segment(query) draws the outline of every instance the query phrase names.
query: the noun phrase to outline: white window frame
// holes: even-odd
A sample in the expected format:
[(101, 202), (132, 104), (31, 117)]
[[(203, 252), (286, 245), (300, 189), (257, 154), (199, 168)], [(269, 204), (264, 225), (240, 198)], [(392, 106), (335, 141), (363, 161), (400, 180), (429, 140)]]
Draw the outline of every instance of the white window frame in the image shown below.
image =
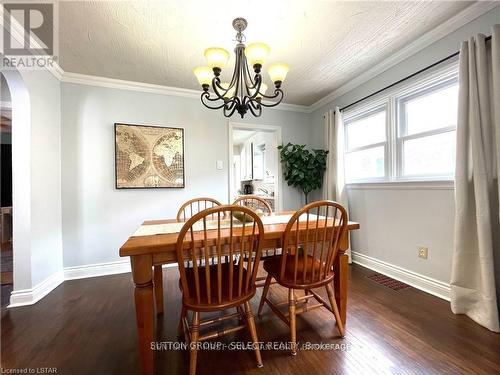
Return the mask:
[[(348, 181), (353, 183), (364, 182), (381, 182), (388, 181), (388, 173), (390, 169), (389, 164), (389, 157), (390, 119), (389, 102), (386, 100), (379, 100), (371, 103), (367, 106), (362, 107), (360, 110), (351, 114), (344, 115), (344, 133), (345, 155), (346, 156), (351, 153), (384, 146), (384, 176), (382, 177), (367, 178), (351, 180)], [(378, 112), (384, 108), (386, 112), (385, 135), (385, 141), (370, 144), (348, 149), (348, 132), (347, 128), (349, 124), (361, 118), (366, 117)]]
[[(347, 186), (378, 184), (402, 185), (416, 184), (430, 182), (432, 187), (438, 186), (440, 188), (453, 186), (454, 175), (437, 176), (403, 176), (403, 140), (421, 138), (425, 136), (435, 135), (456, 130), (454, 126), (427, 131), (411, 135), (402, 135), (406, 124), (401, 121), (401, 104), (410, 98), (421, 95), (439, 87), (445, 87), (453, 82), (458, 81), (458, 62), (454, 61), (423, 76), (411, 80), (386, 91), (379, 95), (343, 112), (345, 140), (345, 155), (352, 152), (385, 144), (385, 178), (369, 178), (353, 180), (348, 180), (345, 175)], [(374, 144), (353, 149), (347, 149), (347, 125), (355, 119), (362, 117), (383, 105), (386, 105), (386, 142)], [(433, 185), (442, 181), (442, 185)]]
[(418, 139), (449, 132), (456, 131), (456, 126), (450, 126), (426, 131), (410, 135), (406, 135), (407, 127), (406, 119), (404, 115), (403, 107), (404, 103), (412, 99), (432, 92), (437, 89), (445, 88), (458, 83), (458, 71), (456, 75), (452, 75), (443, 77), (437, 81), (429, 83), (425, 85), (418, 85), (406, 93), (395, 98), (396, 102), (396, 115), (398, 120), (396, 124), (398, 135), (396, 141), (397, 155), (396, 159), (397, 165), (397, 180), (403, 180), (414, 181), (421, 180), (430, 181), (437, 180), (439, 181), (454, 180), (454, 174), (442, 175), (404, 175), (404, 160), (403, 145), (406, 140)]

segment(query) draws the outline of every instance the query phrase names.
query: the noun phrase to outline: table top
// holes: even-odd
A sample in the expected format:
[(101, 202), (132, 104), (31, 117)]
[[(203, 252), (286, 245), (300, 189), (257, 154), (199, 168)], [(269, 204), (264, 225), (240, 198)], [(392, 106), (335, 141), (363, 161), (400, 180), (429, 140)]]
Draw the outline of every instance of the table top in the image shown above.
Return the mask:
[[(120, 249), (120, 256), (124, 257), (129, 256), (167, 252), (175, 251), (176, 241), (177, 243), (178, 233), (169, 233), (167, 234), (161, 234), (145, 236), (130, 237)], [(264, 238), (271, 241), (279, 240), (281, 237), (286, 227), (286, 223), (270, 224), (264, 225), (264, 229), (265, 233)], [(174, 219), (166, 219), (162, 220), (149, 220), (144, 222), (143, 225), (150, 225), (172, 223), (177, 221)], [(359, 229), (359, 223), (350, 221), (348, 223), (348, 230), (352, 230)], [(274, 215), (290, 215), (296, 211), (286, 211), (277, 213)], [(225, 229), (220, 231), (222, 236), (229, 236), (229, 229)], [(236, 237), (242, 230), (242, 228), (233, 228), (234, 234)], [(305, 223), (299, 224), (299, 230), (305, 227)], [(215, 235), (217, 231), (212, 231)]]

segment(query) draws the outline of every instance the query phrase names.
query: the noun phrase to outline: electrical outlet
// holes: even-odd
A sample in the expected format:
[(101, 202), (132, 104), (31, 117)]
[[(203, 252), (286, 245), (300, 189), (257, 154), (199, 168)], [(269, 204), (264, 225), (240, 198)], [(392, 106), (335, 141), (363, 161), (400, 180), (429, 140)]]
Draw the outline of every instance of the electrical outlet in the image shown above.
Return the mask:
[(418, 257), (423, 259), (427, 259), (428, 257), (428, 251), (429, 251), (428, 247), (424, 247), (420, 246), (418, 248)]

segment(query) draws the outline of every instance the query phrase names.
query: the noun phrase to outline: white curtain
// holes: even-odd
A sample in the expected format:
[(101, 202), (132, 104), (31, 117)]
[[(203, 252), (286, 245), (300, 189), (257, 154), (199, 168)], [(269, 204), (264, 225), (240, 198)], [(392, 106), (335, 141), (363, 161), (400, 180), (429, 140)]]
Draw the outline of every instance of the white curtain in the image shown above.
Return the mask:
[(498, 181), (500, 161), (500, 25), (495, 25), (493, 29), (491, 43), (485, 41), (484, 35), (479, 35), (462, 43), (460, 52), (459, 81), (459, 108), (457, 130), (457, 147), (455, 189), (456, 210), (455, 225), (455, 237), (451, 283), (451, 308), (455, 314), (465, 314), (478, 323), (495, 332), (500, 332), (498, 297), (500, 273), (500, 223), (499, 200), (500, 194)]
[[(342, 115), (338, 107), (334, 110), (330, 110), (324, 114), (324, 132), (325, 147), (329, 152), (327, 159), (327, 168), (325, 172), (323, 186), (323, 195), (325, 199), (333, 200), (338, 202), (344, 206), (349, 213), (347, 195), (345, 187), (344, 172), (344, 131)], [(349, 248), (348, 254), (350, 262), (351, 257)]]

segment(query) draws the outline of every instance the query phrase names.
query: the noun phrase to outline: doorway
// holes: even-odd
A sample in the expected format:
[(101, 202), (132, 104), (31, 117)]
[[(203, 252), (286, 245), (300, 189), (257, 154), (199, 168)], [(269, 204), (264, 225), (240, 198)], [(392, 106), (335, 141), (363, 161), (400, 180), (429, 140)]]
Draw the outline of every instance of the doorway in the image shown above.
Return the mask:
[(1, 308), (8, 306), (10, 295), (13, 289), (13, 252), (12, 237), (13, 233), (12, 216), (13, 212), (12, 203), (12, 111), (10, 92), (5, 78), (2, 73), (0, 79), (0, 137), (0, 177), (1, 181), (0, 192), (1, 197), (0, 212), (0, 265), (1, 271), (0, 275), (1, 287)]
[(233, 202), (238, 197), (244, 195), (258, 195), (269, 203), (274, 212), (281, 211), (283, 206), (282, 196), (281, 169), (277, 147), (282, 144), (281, 133), (281, 127), (277, 126), (237, 123), (229, 122), (229, 202)]

